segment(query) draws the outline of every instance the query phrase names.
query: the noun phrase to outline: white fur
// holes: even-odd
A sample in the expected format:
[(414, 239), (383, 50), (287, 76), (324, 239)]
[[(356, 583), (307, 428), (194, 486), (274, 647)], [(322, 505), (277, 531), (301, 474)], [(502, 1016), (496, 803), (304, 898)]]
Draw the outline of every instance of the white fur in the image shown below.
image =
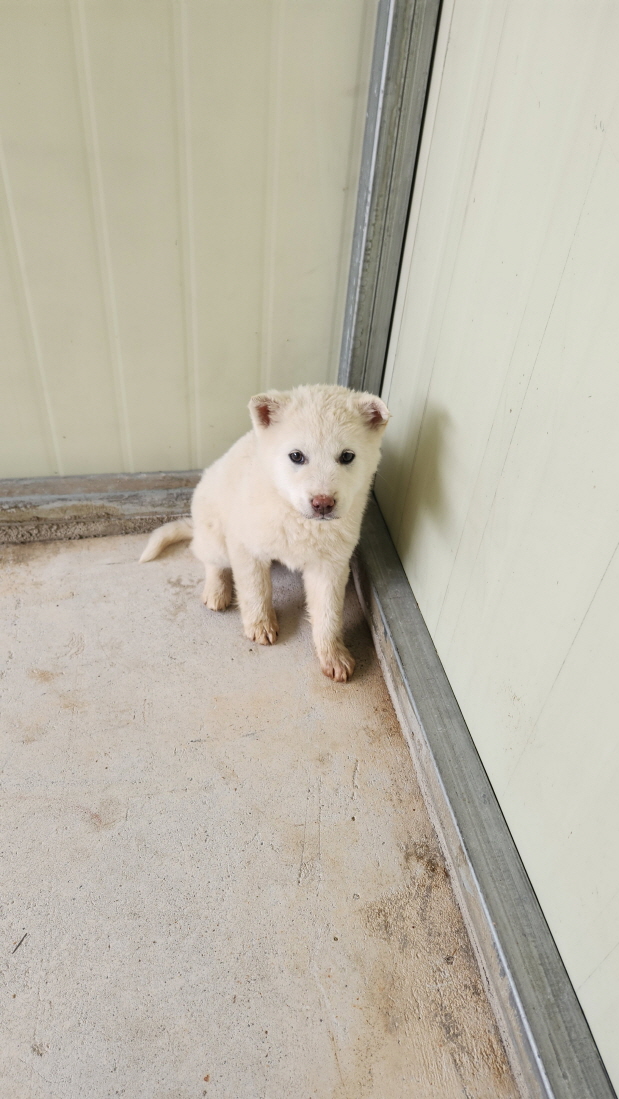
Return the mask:
[[(205, 564), (206, 576), (203, 600), (212, 610), (222, 610), (231, 603), (233, 577), (246, 636), (263, 644), (275, 643), (279, 625), (272, 605), (270, 566), (274, 559), (303, 574), (315, 645), (324, 674), (340, 682), (349, 679), (355, 662), (342, 641), (342, 609), (351, 556), (359, 537), (362, 517), (374, 473), (378, 465), (382, 435), (390, 414), (380, 398), (335, 386), (301, 386), (287, 393), (271, 391), (249, 401), (254, 429), (237, 441), (224, 456), (206, 469), (192, 499), (192, 524), (185, 520), (169, 523), (153, 532), (140, 560), (150, 561), (169, 543), (193, 537), (191, 550)], [(328, 497), (335, 501), (331, 514), (316, 514), (311, 501), (317, 497)], [(345, 450), (356, 455), (350, 465), (337, 461)], [(292, 463), (289, 454), (299, 452), (307, 459), (301, 464)]]

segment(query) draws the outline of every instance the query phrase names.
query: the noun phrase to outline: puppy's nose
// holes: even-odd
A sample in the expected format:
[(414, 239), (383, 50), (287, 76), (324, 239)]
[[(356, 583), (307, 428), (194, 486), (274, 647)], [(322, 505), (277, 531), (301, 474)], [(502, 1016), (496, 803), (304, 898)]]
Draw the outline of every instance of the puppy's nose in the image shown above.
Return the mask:
[(333, 497), (325, 495), (318, 495), (311, 499), (311, 505), (316, 515), (326, 516), (332, 512), (335, 506), (335, 500)]

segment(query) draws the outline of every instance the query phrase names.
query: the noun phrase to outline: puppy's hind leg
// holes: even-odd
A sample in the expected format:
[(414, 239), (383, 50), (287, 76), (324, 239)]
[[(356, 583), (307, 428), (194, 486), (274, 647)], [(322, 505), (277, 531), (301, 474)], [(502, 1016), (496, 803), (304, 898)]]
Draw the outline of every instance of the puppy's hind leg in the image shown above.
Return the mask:
[(232, 574), (224, 540), (214, 523), (195, 506), (195, 495), (192, 510), (197, 512), (194, 516), (194, 535), (191, 545), (191, 549), (195, 557), (205, 566), (205, 584), (201, 599), (210, 610), (222, 611), (230, 605), (232, 598)]
[(224, 610), (230, 605), (232, 598), (232, 570), (228, 568), (221, 568), (214, 565), (205, 564), (205, 584), (202, 596), (202, 600), (209, 609), (216, 611)]
[(272, 591), (270, 563), (256, 559), (242, 547), (238, 547), (231, 554), (232, 567), (235, 585), (245, 633), (248, 638), (264, 645), (276, 643), (279, 629), (276, 615), (272, 603)]

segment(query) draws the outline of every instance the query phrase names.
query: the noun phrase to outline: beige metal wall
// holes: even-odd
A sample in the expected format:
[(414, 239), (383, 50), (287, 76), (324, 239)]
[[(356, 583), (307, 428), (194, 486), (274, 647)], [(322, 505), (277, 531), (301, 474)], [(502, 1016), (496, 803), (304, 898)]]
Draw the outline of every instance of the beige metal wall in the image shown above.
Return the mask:
[(0, 477), (198, 467), (210, 461), (247, 428), (246, 401), (260, 388), (335, 379), (337, 367), (377, 0), (2, 0), (0, 12)]
[(534, 0), (452, 0), (445, 6), (384, 393), (394, 414), (377, 491), (410, 581), (614, 1083), (619, 1079), (619, 492), (619, 6), (603, 0), (541, 4)]

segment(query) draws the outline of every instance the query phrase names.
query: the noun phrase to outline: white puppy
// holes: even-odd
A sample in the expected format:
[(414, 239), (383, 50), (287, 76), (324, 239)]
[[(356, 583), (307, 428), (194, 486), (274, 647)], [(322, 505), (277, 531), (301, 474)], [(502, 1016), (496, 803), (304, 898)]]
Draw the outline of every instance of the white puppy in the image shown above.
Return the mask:
[(213, 610), (223, 610), (231, 603), (233, 578), (246, 636), (265, 645), (276, 642), (279, 627), (272, 603), (270, 566), (273, 559), (303, 573), (309, 615), (322, 672), (343, 683), (352, 675), (355, 662), (342, 640), (342, 611), (351, 555), (357, 543), (370, 485), (379, 461), (382, 435), (390, 414), (384, 403), (376, 396), (336, 386), (316, 385), (299, 387), (289, 392), (270, 391), (252, 398), (249, 404), (254, 429), (237, 441), (226, 454), (206, 469), (194, 493), (191, 507), (192, 519), (168, 523), (152, 533), (140, 561), (152, 561), (168, 543), (192, 538), (192, 551), (204, 564), (207, 576), (202, 600)]

